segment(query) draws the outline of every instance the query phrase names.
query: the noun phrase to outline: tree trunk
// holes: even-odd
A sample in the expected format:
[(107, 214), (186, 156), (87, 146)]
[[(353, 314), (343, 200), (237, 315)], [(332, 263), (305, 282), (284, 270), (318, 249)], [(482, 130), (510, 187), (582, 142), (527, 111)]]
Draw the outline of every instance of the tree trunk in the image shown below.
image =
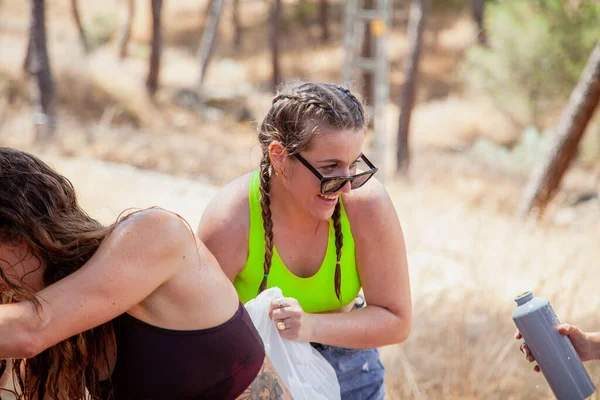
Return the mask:
[(405, 81), (402, 87), (400, 97), (400, 111), (397, 141), (397, 165), (396, 169), (397, 173), (406, 173), (408, 169), (410, 158), (408, 137), (409, 133), (411, 114), (415, 102), (420, 56), (423, 43), (423, 33), (425, 28), (427, 15), (429, 8), (429, 0), (412, 0), (409, 19), (407, 37), (409, 44), (409, 53), (407, 56), (405, 64)]
[(90, 46), (85, 33), (81, 20), (78, 4), (78, 0), (71, 0), (72, 12), (74, 20), (78, 30), (79, 37), (85, 52), (88, 53), (90, 50)]
[(197, 53), (197, 58), (199, 66), (199, 70), (198, 89), (202, 86), (214, 47), (218, 37), (218, 27), (221, 17), (223, 6), (223, 0), (211, 0), (207, 9), (203, 32), (199, 47)]
[(214, 0), (208, 0), (208, 1), (205, 8), (203, 12), (203, 17), (204, 21), (202, 22), (206, 23), (207, 17), (207, 16), (210, 12), (210, 11), (213, 6)]
[(155, 95), (158, 85), (158, 80), (160, 65), (161, 43), (161, 20), (162, 0), (151, 0), (152, 10), (152, 35), (151, 52), (149, 70), (146, 85), (148, 91), (151, 96)]
[(38, 88), (38, 109), (34, 116), (34, 122), (36, 129), (36, 140), (44, 140), (54, 136), (56, 125), (55, 94), (55, 90), (50, 67), (46, 43), (45, 14), (45, 0), (32, 0), (30, 35), (27, 54), (24, 67), (28, 73), (35, 75)]
[(319, 0), (319, 16), (321, 28), (321, 42), (324, 44), (328, 42), (330, 37), (329, 20), (329, 7), (328, 0)]
[(535, 210), (538, 218), (542, 217), (546, 207), (555, 193), (565, 172), (577, 151), (578, 145), (591, 118), (600, 100), (600, 40), (592, 52), (577, 85), (572, 92), (568, 103), (562, 114), (556, 129), (556, 134), (548, 155), (541, 160), (532, 172), (519, 208), (520, 214), (524, 215)]
[[(373, 104), (373, 97), (374, 93), (373, 84), (373, 71), (364, 69), (362, 74), (363, 92), (363, 98), (366, 104)], [(373, 40), (370, 27), (370, 23), (366, 21), (364, 28), (364, 33), (361, 51), (361, 57), (365, 59), (371, 58), (373, 55)], [(374, 0), (364, 0), (364, 10), (371, 10), (375, 8)]]
[(33, 20), (32, 18), (27, 44), (26, 55), (23, 62), (23, 71), (27, 74), (33, 75), (35, 72), (32, 65), (33, 59), (33, 55), (35, 50), (34, 45), (33, 24)]
[(281, 81), (280, 69), (279, 54), (280, 19), (281, 13), (281, 0), (274, 0), (272, 5), (271, 14), (271, 35), (272, 69), (272, 89), (275, 93)]
[(128, 44), (130, 39), (132, 26), (135, 15), (135, 0), (128, 0), (128, 4), (127, 15), (125, 20), (121, 27), (120, 39), (119, 44), (119, 58), (122, 60), (126, 58), (128, 54)]
[(483, 46), (488, 47), (488, 41), (484, 23), (484, 13), (486, 0), (471, 0), (473, 18), (476, 24), (477, 28), (477, 40), (479, 44)]
[(234, 29), (234, 36), (233, 41), (235, 51), (240, 51), (242, 47), (242, 28), (240, 20), (239, 11), (239, 0), (233, 0), (233, 6), (232, 21)]

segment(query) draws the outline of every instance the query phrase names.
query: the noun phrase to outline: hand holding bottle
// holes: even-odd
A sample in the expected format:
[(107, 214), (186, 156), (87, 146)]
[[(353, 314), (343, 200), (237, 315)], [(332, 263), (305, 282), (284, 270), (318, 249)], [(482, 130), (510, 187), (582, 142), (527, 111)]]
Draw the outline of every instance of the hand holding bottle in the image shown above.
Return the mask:
[(582, 359), (592, 359), (591, 336), (570, 325), (561, 324), (548, 300), (540, 297), (534, 297), (531, 291), (527, 291), (516, 297), (517, 308), (513, 311), (512, 317), (518, 331), (515, 336), (518, 340), (522, 338), (526, 341), (521, 346), (521, 350), (530, 362), (536, 362), (535, 371), (542, 372), (551, 389), (558, 400), (580, 400), (587, 399), (595, 390), (594, 384), (582, 363)]
[[(584, 332), (575, 326), (568, 324), (561, 324), (556, 328), (558, 332), (565, 336), (568, 336), (581, 360), (584, 362), (600, 358), (600, 333), (596, 332), (590, 333)], [(536, 360), (524, 341), (519, 349), (525, 354), (527, 360), (531, 362)], [(515, 339), (519, 340), (523, 339), (518, 329), (515, 334)], [(533, 369), (538, 372), (541, 371), (537, 365)]]

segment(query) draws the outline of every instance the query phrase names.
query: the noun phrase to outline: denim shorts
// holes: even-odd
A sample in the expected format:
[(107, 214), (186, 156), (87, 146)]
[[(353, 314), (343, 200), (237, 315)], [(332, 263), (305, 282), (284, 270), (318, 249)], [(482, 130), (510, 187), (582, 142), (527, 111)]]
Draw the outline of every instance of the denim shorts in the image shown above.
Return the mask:
[[(334, 368), (336, 372), (340, 386), (342, 400), (383, 400), (385, 396), (384, 377), (385, 370), (383, 365), (380, 360), (378, 349), (352, 349), (313, 343), (313, 345)], [(357, 309), (363, 305), (357, 301)]]
[(320, 353), (334, 368), (336, 372), (340, 386), (342, 400), (383, 400), (385, 396), (384, 377), (385, 370), (379, 358), (379, 354), (378, 349), (350, 349), (333, 346), (321, 345), (315, 345), (315, 347)]

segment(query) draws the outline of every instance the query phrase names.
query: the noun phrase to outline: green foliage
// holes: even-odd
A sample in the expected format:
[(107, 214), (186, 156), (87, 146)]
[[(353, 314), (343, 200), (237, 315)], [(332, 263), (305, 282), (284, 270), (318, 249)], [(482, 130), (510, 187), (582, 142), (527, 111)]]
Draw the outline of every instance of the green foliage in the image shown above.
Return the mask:
[(466, 4), (464, 3), (470, 4), (471, 0), (430, 0), (430, 8), (436, 12), (444, 11), (448, 12), (449, 11), (455, 11), (457, 12), (465, 9)]
[(114, 14), (98, 14), (94, 15), (89, 25), (85, 28), (88, 39), (92, 47), (99, 46), (111, 40), (118, 28), (118, 17)]
[[(429, 0), (430, 10), (437, 12), (450, 11), (459, 11), (463, 10), (470, 5), (471, 0)], [(394, 9), (400, 9), (404, 8), (408, 9), (410, 6), (411, 0), (393, 0), (392, 4), (393, 4)]]
[(552, 135), (545, 132), (541, 132), (532, 126), (528, 126), (524, 130), (516, 144), (510, 149), (492, 142), (483, 138), (478, 138), (474, 143), (472, 147), (471, 152), (480, 158), (485, 160), (491, 164), (504, 168), (505, 170), (517, 173), (528, 173), (533, 168), (540, 158), (546, 154), (551, 145)]
[(314, 17), (317, 13), (317, 8), (318, 4), (316, 2), (308, 1), (301, 1), (303, 2), (298, 2), (294, 8), (294, 16), (295, 18), (303, 21), (308, 20)]
[(489, 93), (502, 110), (521, 120), (522, 125), (533, 124), (542, 127), (544, 118), (556, 113), (565, 104), (583, 69), (591, 51), (600, 37), (600, 3), (596, 0), (504, 0), (491, 3), (487, 6), (486, 25), (492, 46), (488, 49), (474, 45), (468, 52), (464, 70), (466, 87)]

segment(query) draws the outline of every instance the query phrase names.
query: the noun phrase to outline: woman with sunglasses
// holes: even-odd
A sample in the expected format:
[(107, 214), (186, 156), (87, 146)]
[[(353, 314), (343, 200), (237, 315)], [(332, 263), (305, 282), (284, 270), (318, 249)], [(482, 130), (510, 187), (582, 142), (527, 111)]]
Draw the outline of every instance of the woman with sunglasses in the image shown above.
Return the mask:
[[(372, 177), (378, 170), (363, 153), (366, 124), (363, 106), (352, 93), (343, 87), (324, 83), (305, 83), (284, 90), (274, 97), (271, 108), (259, 127), (259, 140), (262, 150), (260, 170), (237, 179), (222, 190), (206, 209), (198, 229), (198, 235), (214, 255), (236, 288), (242, 302), (247, 302), (268, 287), (280, 287), (285, 297), (274, 301), (271, 307), (271, 317), (284, 338), (312, 343), (336, 370), (344, 399), (384, 399), (383, 370), (376, 347), (403, 342), (409, 334), (412, 316), (410, 291), (404, 239), (395, 209), (384, 187)], [(358, 295), (362, 287), (364, 298)]]

